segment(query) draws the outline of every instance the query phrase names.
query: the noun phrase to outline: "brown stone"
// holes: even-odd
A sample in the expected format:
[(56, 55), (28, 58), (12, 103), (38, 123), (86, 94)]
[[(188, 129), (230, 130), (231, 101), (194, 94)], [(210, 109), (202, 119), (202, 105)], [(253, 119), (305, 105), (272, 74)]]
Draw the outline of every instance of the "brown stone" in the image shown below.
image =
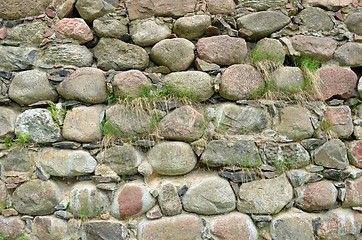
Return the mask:
[(219, 28), (218, 28), (214, 26), (209, 26), (206, 30), (205, 35), (208, 37), (218, 35), (220, 34), (220, 32)]
[(0, 40), (2, 40), (6, 38), (7, 36), (7, 28), (6, 27), (2, 27), (1, 29), (0, 27)]
[(130, 70), (128, 71), (119, 73), (114, 76), (113, 83), (113, 88), (117, 96), (125, 97), (127, 96), (132, 97), (136, 97), (141, 96), (142, 92), (148, 87), (150, 87), (151, 84), (149, 80), (141, 71), (137, 70)]
[(52, 29), (48, 28), (43, 36), (45, 38), (47, 38), (53, 35), (54, 33)]
[(231, 15), (234, 11), (236, 7), (236, 6), (233, 0), (207, 0), (207, 7), (209, 12), (214, 15), (218, 14), (225, 15)]
[(45, 13), (46, 13), (46, 15), (50, 18), (54, 18), (55, 16), (55, 14), (53, 10), (49, 9), (47, 9)]
[(351, 0), (314, 0), (305, 0), (305, 2), (311, 4), (312, 6), (321, 7), (330, 10), (337, 10), (340, 8), (348, 6), (351, 2)]
[(326, 122), (324, 123), (327, 131), (331, 131), (335, 133), (337, 137), (342, 138), (348, 138), (353, 132), (353, 125), (350, 108), (347, 106), (328, 106), (324, 114), (325, 120)]
[(6, 1), (1, 1), (0, 8), (0, 18), (6, 19), (9, 20), (17, 19), (28, 16), (32, 16), (37, 15), (43, 12), (46, 8), (52, 1), (53, 0), (41, 0), (43, 1), (35, 0), (4, 0)]
[(58, 38), (62, 39), (67, 38), (72, 38), (76, 40), (81, 44), (83, 44), (92, 40), (93, 39), (93, 35), (92, 31), (83, 19), (79, 18), (64, 18), (58, 22), (55, 26), (54, 29), (56, 34)]
[(335, 14), (335, 18), (340, 21), (344, 21), (343, 20), (341, 12), (336, 12)]
[(197, 69), (197, 70), (207, 72), (212, 71), (216, 71), (220, 70), (220, 66), (216, 64), (210, 63), (207, 62), (201, 59), (197, 58), (195, 61), (195, 65)]
[(64, 236), (67, 232), (67, 222), (61, 219), (53, 217), (47, 216), (42, 217), (36, 216), (33, 221), (34, 235), (38, 237), (40, 239), (64, 239), (65, 236)]
[(12, 217), (6, 218), (2, 216), (0, 216), (0, 222), (1, 236), (3, 236), (7, 235), (12, 237), (12, 239), (16, 239), (20, 237), (24, 234), (23, 231), (24, 227), (24, 223), (21, 221), (20, 217)]

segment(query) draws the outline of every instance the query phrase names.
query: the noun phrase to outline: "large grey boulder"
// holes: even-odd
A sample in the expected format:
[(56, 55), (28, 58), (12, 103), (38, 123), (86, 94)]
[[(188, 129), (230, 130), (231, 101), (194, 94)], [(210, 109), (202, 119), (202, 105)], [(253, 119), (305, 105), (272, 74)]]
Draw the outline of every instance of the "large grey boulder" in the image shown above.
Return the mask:
[(18, 147), (12, 148), (8, 153), (4, 160), (5, 160), (2, 165), (4, 170), (8, 172), (12, 171), (21, 172), (30, 172), (35, 169), (34, 165), (35, 165), (39, 155), (33, 151), (31, 151), (26, 148), (20, 146)]
[(283, 64), (285, 59), (286, 51), (285, 47), (282, 44), (279, 40), (270, 38), (264, 38), (257, 42), (257, 43), (253, 51), (254, 60), (257, 61), (274, 61), (278, 63)]
[(303, 73), (300, 68), (296, 67), (280, 67), (272, 73), (270, 77), (273, 82), (275, 85), (275, 87), (283, 92), (289, 93), (293, 93), (298, 92), (302, 90), (304, 86), (304, 78)]
[(0, 49), (0, 69), (6, 71), (15, 71), (22, 70), (31, 69), (35, 64), (39, 50), (37, 48), (27, 47), (22, 47), (2, 46), (1, 44)]
[(357, 67), (362, 66), (362, 43), (354, 42), (348, 42), (337, 49), (334, 54), (335, 59), (343, 66)]
[(337, 139), (332, 139), (324, 144), (313, 152), (315, 164), (323, 166), (329, 168), (331, 168), (344, 169), (348, 167), (349, 163), (347, 156), (347, 152), (346, 148), (344, 144), (341, 140)]
[(362, 22), (362, 12), (355, 12), (350, 14), (349, 14), (345, 20), (344, 19), (344, 23), (348, 26), (347, 27), (350, 31), (356, 33), (354, 34), (362, 35), (362, 27), (360, 23)]
[(315, 7), (310, 7), (312, 8), (306, 8), (300, 12), (297, 16), (302, 20), (303, 25), (307, 27), (310, 31), (329, 31), (333, 29), (334, 25), (334, 24), (327, 12), (319, 8)]
[(153, 45), (162, 40), (166, 38), (171, 34), (171, 30), (169, 24), (165, 23), (163, 20), (156, 18), (151, 18), (149, 19), (132, 21), (130, 25), (130, 34), (134, 43), (140, 46), (149, 46)]

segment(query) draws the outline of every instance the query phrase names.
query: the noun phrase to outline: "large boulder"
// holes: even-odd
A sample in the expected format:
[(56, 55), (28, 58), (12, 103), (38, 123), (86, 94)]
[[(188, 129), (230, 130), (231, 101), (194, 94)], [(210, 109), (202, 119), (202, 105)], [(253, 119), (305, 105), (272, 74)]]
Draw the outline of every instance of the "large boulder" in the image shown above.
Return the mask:
[(22, 24), (20, 24), (12, 28), (7, 28), (7, 36), (4, 42), (8, 42), (15, 45), (19, 44), (20, 45), (24, 45), (29, 46), (33, 45), (35, 47), (39, 46), (39, 44), (43, 41), (45, 32), (46, 32), (47, 27), (45, 22), (43, 21), (34, 21), (30, 22), (26, 22)]
[(90, 23), (95, 19), (100, 17), (113, 10), (116, 6), (118, 2), (117, 0), (78, 0), (75, 5), (76, 8), (81, 17), (85, 20)]
[(207, 27), (211, 25), (211, 17), (207, 15), (192, 15), (194, 16), (182, 17), (176, 20), (173, 27), (173, 31), (180, 37), (190, 40), (201, 37), (205, 34)]
[(350, 31), (356, 33), (354, 34), (362, 35), (362, 27), (360, 23), (362, 22), (362, 12), (355, 12), (350, 14), (349, 14), (345, 20), (344, 19), (344, 23), (348, 26), (347, 27)]
[(166, 23), (160, 19), (156, 18), (151, 18), (149, 19), (132, 21), (130, 25), (130, 34), (134, 43), (140, 46), (149, 46), (153, 45), (162, 40), (166, 38), (171, 34), (171, 30), (169, 24)]
[(32, 224), (33, 232), (35, 236), (39, 239), (62, 239), (66, 238), (68, 230), (67, 222), (64, 220), (51, 216), (36, 216), (33, 221)]
[(12, 171), (21, 172), (29, 172), (33, 170), (34, 170), (34, 166), (36, 163), (37, 158), (38, 160), (38, 153), (34, 153), (34, 152), (29, 150), (26, 148), (20, 146), (18, 147), (12, 148), (8, 153), (4, 160), (5, 160), (2, 165), (4, 170), (8, 172)]
[(13, 19), (19, 19), (23, 17), (37, 15), (43, 12), (46, 8), (52, 1), (53, 0), (44, 0), (40, 1), (36, 0), (13, 0), (9, 1), (2, 1), (0, 8), (0, 18), (12, 20)]
[(14, 71), (30, 69), (35, 65), (38, 53), (39, 50), (35, 48), (29, 47), (23, 47), (3, 46), (1, 44), (0, 49), (0, 70), (9, 71)]
[(285, 47), (282, 44), (279, 40), (270, 38), (264, 38), (257, 42), (257, 43), (253, 49), (253, 61), (267, 61), (265, 62), (272, 61), (281, 64), (283, 64), (285, 59), (286, 51)]
[(304, 78), (303, 73), (300, 68), (296, 67), (289, 67), (285, 66), (287, 67), (281, 67), (276, 70), (271, 74), (270, 78), (276, 88), (283, 92), (288, 93), (293, 93), (298, 92), (302, 90), (304, 86)]
[(334, 26), (333, 22), (327, 12), (319, 8), (315, 7), (310, 7), (312, 8), (306, 8), (300, 12), (297, 16), (302, 20), (303, 25), (307, 27), (310, 31), (328, 31), (332, 30)]
[(324, 144), (318, 148), (313, 152), (315, 164), (329, 168), (344, 169), (348, 167), (349, 163), (349, 162), (347, 158), (347, 151), (345, 145), (341, 140), (337, 139), (332, 139)]
[(236, 5), (234, 1), (232, 0), (226, 0), (222, 1), (216, 0), (206, 0), (208, 10), (211, 14), (215, 15), (219, 14), (224, 15), (231, 15), (234, 11), (236, 7)]
[(348, 42), (340, 47), (335, 51), (334, 56), (340, 64), (340, 65), (345, 66), (357, 67), (362, 66), (362, 43), (354, 42)]

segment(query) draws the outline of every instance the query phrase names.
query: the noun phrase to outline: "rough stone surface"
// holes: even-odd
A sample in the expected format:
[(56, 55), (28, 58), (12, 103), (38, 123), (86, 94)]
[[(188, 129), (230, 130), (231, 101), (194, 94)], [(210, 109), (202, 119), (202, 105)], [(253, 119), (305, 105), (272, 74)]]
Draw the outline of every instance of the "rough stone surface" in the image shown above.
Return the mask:
[(271, 61), (269, 60), (275, 61), (281, 64), (283, 64), (285, 59), (286, 51), (285, 47), (282, 44), (279, 40), (270, 38), (264, 38), (257, 42), (257, 43), (254, 49), (253, 48), (253, 53), (259, 57), (258, 61)]
[(62, 39), (67, 38), (71, 38), (76, 40), (81, 44), (83, 44), (92, 40), (93, 38), (93, 34), (91, 29), (90, 28), (82, 18), (64, 18), (58, 22), (54, 27), (54, 30), (58, 38)]
[(21, 134), (25, 135), (26, 134), (30, 134), (32, 139), (36, 142), (41, 143), (53, 142), (57, 141), (60, 137), (60, 129), (55, 123), (50, 112), (45, 109), (31, 109), (25, 111), (18, 116), (15, 123), (15, 132), (18, 137)]
[(186, 143), (182, 142), (161, 142), (151, 149), (147, 154), (148, 159), (153, 168), (154, 172), (163, 175), (169, 175), (169, 176), (186, 174), (192, 170), (195, 166), (197, 161), (196, 156), (193, 151), (190, 145)]
[(106, 80), (103, 71), (96, 68), (87, 67), (85, 68), (81, 68), (77, 70), (72, 74), (58, 86), (57, 90), (61, 96), (68, 100), (76, 100), (88, 103), (100, 103), (105, 102), (108, 96), (106, 86)]
[(252, 13), (241, 17), (237, 19), (237, 24), (239, 28), (243, 29), (252, 33), (250, 36), (244, 36), (246, 39), (255, 41), (268, 36), (274, 32), (282, 28), (290, 22), (290, 18), (283, 14), (279, 12), (271, 11), (261, 11), (263, 12)]
[(45, 0), (41, 1), (35, 0), (13, 0), (11, 1), (2, 1), (2, 3), (0, 7), (0, 18), (7, 19), (17, 19), (28, 16), (32, 16), (37, 15), (43, 12), (48, 5), (53, 1), (49, 0)]
[(136, 45), (126, 43), (120, 40), (111, 38), (101, 38), (98, 44), (94, 49), (94, 56), (97, 61), (97, 66), (103, 70), (108, 70), (112, 69), (117, 70), (123, 70), (136, 69), (141, 70), (147, 67), (149, 62), (149, 58), (147, 52), (142, 48)]
[(362, 168), (362, 142), (361, 140), (357, 140), (349, 143), (349, 152), (348, 157), (351, 164), (359, 168)]
[(347, 26), (347, 27), (350, 31), (356, 33), (354, 34), (362, 35), (362, 27), (360, 23), (362, 22), (362, 12), (356, 12), (348, 15), (344, 22)]
[(204, 38), (199, 39), (197, 43), (197, 51), (199, 58), (207, 62), (213, 63), (221, 65), (226, 65), (239, 64), (244, 62), (247, 53), (247, 49), (245, 40), (241, 38), (232, 37), (225, 35), (219, 35), (221, 36), (216, 36)]
[(350, 108), (347, 106), (327, 106), (324, 114), (325, 120), (329, 128), (328, 130), (333, 132), (338, 138), (348, 138), (353, 132), (353, 125)]
[(165, 76), (165, 84), (170, 87), (174, 90), (180, 93), (180, 95), (184, 94), (188, 97), (196, 101), (204, 101), (210, 98), (214, 94), (213, 83), (213, 79), (206, 73), (198, 71), (186, 71), (184, 72), (177, 72), (171, 73)]
[(160, 206), (163, 215), (168, 216), (172, 216), (177, 215), (182, 213), (182, 205), (178, 195), (176, 187), (171, 183), (162, 183), (160, 194), (159, 192), (158, 198), (158, 202)]
[(173, 30), (179, 37), (184, 38), (190, 40), (201, 37), (205, 34), (207, 27), (211, 25), (211, 17), (207, 15), (193, 15), (195, 16), (183, 17), (182, 17), (176, 20), (173, 27)]
[(119, 96), (124, 97), (128, 96), (131, 97), (138, 97), (142, 91), (143, 90), (151, 85), (150, 81), (148, 79), (141, 71), (137, 70), (131, 70), (123, 72), (122, 72), (115, 75), (113, 81), (113, 89), (115, 93)]
[(324, 62), (330, 60), (333, 56), (334, 52), (336, 49), (337, 45), (336, 41), (331, 38), (325, 37), (318, 37), (310, 36), (298, 35), (292, 38), (291, 37), (292, 44), (295, 50), (299, 52), (302, 56), (306, 56), (310, 58), (319, 60)]
[(332, 0), (334, 1), (326, 0), (306, 0), (306, 3), (308, 3), (312, 5), (312, 6), (321, 7), (329, 10), (333, 10), (335, 11), (343, 7), (344, 7), (348, 6), (351, 2), (351, 0)]
[(241, 239), (258, 240), (258, 232), (253, 222), (249, 216), (245, 214), (239, 213), (231, 213), (229, 214), (215, 217), (211, 219), (210, 224), (210, 229), (212, 233), (224, 240), (234, 240)]
[(318, 211), (333, 208), (336, 204), (337, 196), (338, 192), (334, 185), (331, 182), (323, 180), (324, 181), (315, 182), (308, 185), (302, 188), (297, 190), (298, 196), (296, 202), (297, 206), (304, 210), (308, 211)]
[(20, 237), (23, 236), (24, 222), (19, 218), (21, 217), (8, 217), (0, 216), (0, 227), (2, 231), (1, 233), (3, 237), (5, 235), (11, 236), (15, 239)]
[(111, 207), (111, 212), (113, 216), (120, 219), (129, 216), (137, 216), (145, 213), (153, 207), (155, 203), (155, 200), (144, 186), (140, 184), (127, 183), (122, 186), (115, 192)]
[(287, 107), (282, 110), (280, 123), (277, 127), (277, 131), (281, 134), (286, 136), (291, 139), (295, 140), (299, 140), (309, 138), (313, 135), (314, 130), (310, 118), (310, 114), (307, 109), (296, 107)]
[(153, 45), (162, 40), (168, 37), (171, 33), (171, 31), (170, 26), (160, 19), (155, 19), (151, 18), (151, 19), (132, 21), (130, 25), (130, 34), (134, 43), (140, 46), (149, 46)]
[(200, 230), (202, 226), (201, 220), (197, 216), (185, 214), (173, 217), (163, 218), (158, 220), (146, 221), (142, 221), (138, 226), (138, 232), (139, 240), (167, 240), (171, 239), (176, 240), (182, 240), (186, 239), (195, 240), (200, 237)]
[(19, 146), (11, 149), (5, 159), (5, 160), (2, 165), (4, 170), (7, 171), (27, 172), (32, 170), (32, 167), (35, 163), (35, 159), (37, 158), (37, 154), (33, 154), (35, 153), (31, 151), (29, 151), (25, 148)]
[(240, 140), (236, 141), (214, 140), (209, 142), (207, 146), (200, 159), (203, 163), (210, 167), (231, 166), (233, 165), (245, 167), (257, 167), (261, 164), (261, 160), (258, 149), (253, 141)]
[(121, 39), (125, 38), (128, 34), (128, 26), (127, 26), (129, 22), (127, 17), (116, 15), (106, 15), (102, 17), (95, 19), (93, 23), (93, 26), (95, 33), (96, 36), (101, 37), (114, 38)]
[(285, 175), (272, 179), (254, 181), (249, 183), (245, 183), (241, 185), (240, 190), (238, 194), (238, 200), (237, 207), (238, 211), (245, 213), (264, 214), (274, 214), (279, 212), (292, 200), (293, 196), (293, 189)]
[(308, 181), (310, 177), (310, 173), (307, 172), (302, 170), (291, 170), (287, 172), (287, 176), (290, 182), (294, 188), (300, 187), (301, 186), (307, 182), (307, 179)]
[(47, 216), (38, 216), (34, 218), (33, 224), (32, 226), (34, 230), (34, 235), (40, 239), (60, 239), (65, 238), (68, 229), (67, 224), (67, 222), (58, 218)]
[(227, 181), (219, 177), (210, 177), (212, 178), (207, 178), (189, 188), (182, 198), (183, 208), (184, 206), (185, 211), (208, 215), (211, 214), (219, 214), (233, 211), (236, 206), (235, 196), (233, 191), (231, 187)]
[(240, 3), (245, 7), (250, 7), (258, 11), (262, 10), (266, 10), (270, 8), (281, 7), (287, 4), (289, 2), (286, 0), (240, 0)]
[(226, 70), (223, 74), (221, 80), (220, 88), (219, 92), (221, 96), (229, 100), (233, 100), (248, 99), (264, 85), (264, 80), (259, 72), (252, 66), (248, 64), (237, 64), (229, 67)]
[(2, 46), (1, 44), (0, 49), (0, 69), (2, 70), (9, 71), (13, 71), (31, 69), (35, 63), (38, 52), (39, 51), (35, 48), (29, 47), (22, 47)]
[(106, 211), (109, 205), (109, 201), (107, 196), (102, 192), (99, 191), (93, 183), (87, 182), (80, 182), (75, 184), (71, 190), (69, 196), (69, 209), (76, 217), (87, 218), (91, 218), (97, 216), (98, 214)]
[(85, 223), (85, 230), (87, 238), (88, 239), (92, 239), (99, 240), (97, 239), (117, 240), (125, 240), (129, 239), (129, 233), (127, 229), (121, 222), (113, 221), (91, 221)]
[(340, 64), (340, 65), (345, 66), (357, 67), (362, 66), (362, 43), (354, 42), (348, 42), (340, 47), (335, 51), (334, 56)]
[(94, 172), (95, 168), (97, 164), (96, 160), (87, 152), (82, 150), (66, 150), (48, 149), (44, 149), (40, 159), (40, 163), (43, 169), (49, 174), (53, 176), (65, 177), (69, 177), (85, 175)]
[(0, 109), (0, 138), (4, 138), (14, 136), (15, 124), (16, 119), (19, 114), (18, 112), (11, 108), (1, 106)]
[(56, 101), (58, 100), (58, 96), (56, 92), (50, 84), (48, 80), (46, 72), (38, 71), (40, 70), (30, 70), (28, 71), (24, 71), (17, 74), (12, 81), (9, 90), (9, 97), (18, 103), (22, 105), (29, 105), (36, 102), (44, 100)]
[(348, 167), (349, 163), (347, 157), (347, 152), (346, 148), (344, 144), (341, 140), (337, 139), (332, 139), (324, 144), (313, 152), (315, 164), (323, 166), (329, 168), (331, 168), (344, 169)]
[(35, 22), (30, 22), (18, 25), (12, 28), (7, 29), (7, 36), (4, 42), (10, 42), (14, 44), (21, 44), (29, 46), (30, 45), (34, 45), (34, 46), (38, 45), (42, 42), (44, 33), (45, 33), (47, 28), (45, 22), (41, 21), (33, 21)]
[(362, 205), (362, 177), (360, 177), (354, 181), (350, 180), (347, 180), (346, 183), (346, 198), (342, 206), (345, 207), (361, 207)]
[(329, 15), (323, 10), (319, 8), (315, 7), (310, 7), (312, 8), (306, 8), (299, 13), (298, 16), (301, 20), (304, 26), (305, 26), (311, 31), (329, 31), (333, 29), (334, 25)]
[(302, 72), (300, 68), (296, 67), (280, 67), (271, 74), (271, 78), (273, 82), (277, 88), (284, 92), (296, 92), (301, 91), (304, 86), (304, 77)]
[(319, 87), (324, 101), (332, 97), (342, 98), (347, 100), (352, 94), (356, 86), (357, 82), (357, 75), (351, 70), (339, 67), (323, 67), (317, 71), (320, 81)]
[(81, 17), (90, 23), (95, 19), (100, 17), (104, 15), (108, 12), (112, 11), (115, 7), (118, 1), (114, 0), (78, 0), (75, 5), (76, 8)]
[(44, 181), (37, 179), (36, 180), (32, 180), (21, 185), (14, 191), (12, 199), (14, 208), (20, 213), (24, 214), (35, 215), (44, 215), (51, 214), (57, 209), (53, 208), (62, 200), (62, 193), (59, 189), (55, 182), (51, 181)]
[(235, 2), (232, 0), (221, 1), (217, 0), (207, 0), (207, 7), (209, 12), (214, 15), (218, 14), (225, 15), (231, 15), (234, 11), (236, 7)]
[(195, 56), (194, 51), (195, 47), (193, 43), (186, 39), (180, 38), (175, 38), (173, 39), (166, 39), (159, 42), (152, 48), (150, 56), (153, 62), (159, 65), (167, 66), (171, 71), (181, 71), (185, 70), (190, 66), (193, 61)]

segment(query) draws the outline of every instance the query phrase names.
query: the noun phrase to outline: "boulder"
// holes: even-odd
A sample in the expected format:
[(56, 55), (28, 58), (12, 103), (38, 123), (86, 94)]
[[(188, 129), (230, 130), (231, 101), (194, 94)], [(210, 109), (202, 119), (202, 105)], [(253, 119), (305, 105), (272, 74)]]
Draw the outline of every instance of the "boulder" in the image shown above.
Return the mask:
[(134, 43), (140, 46), (149, 46), (153, 45), (162, 40), (167, 38), (171, 33), (170, 25), (166, 23), (162, 20), (158, 18), (148, 18), (150, 19), (132, 21), (130, 25), (130, 34)]
[(207, 27), (211, 25), (211, 17), (207, 15), (194, 15), (192, 16), (186, 17), (182, 17), (176, 20), (173, 27), (173, 30), (179, 37), (184, 38), (190, 40), (201, 37), (205, 34)]
[(126, 97), (137, 97), (142, 96), (143, 91), (149, 88), (150, 88), (151, 84), (150, 80), (140, 71), (138, 70), (131, 70), (119, 73), (114, 76), (112, 86), (113, 84), (113, 89), (115, 93), (117, 96), (121, 96), (121, 98)]
[(10, 71), (14, 71), (31, 69), (35, 64), (39, 50), (35, 48), (29, 47), (24, 47), (2, 46), (1, 44), (0, 49), (0, 70)]
[(340, 47), (335, 51), (334, 56), (339, 63), (343, 66), (357, 67), (362, 66), (362, 43), (354, 42), (348, 42)]
[(158, 202), (162, 211), (163, 215), (168, 216), (172, 216), (177, 215), (182, 213), (182, 205), (176, 188), (172, 183), (166, 182), (161, 185), (161, 190), (158, 196)]
[(96, 36), (100, 37), (113, 38), (122, 39), (126, 39), (128, 36), (128, 25), (129, 21), (127, 17), (116, 14), (108, 14), (104, 16), (96, 19), (95, 19), (93, 23), (93, 28)]
[(63, 39), (70, 38), (76, 40), (81, 44), (85, 44), (93, 39), (93, 33), (89, 26), (86, 23), (82, 18), (63, 18), (54, 26), (54, 30), (58, 38)]
[(328, 31), (332, 30), (334, 26), (333, 22), (328, 14), (323, 10), (319, 8), (315, 7), (309, 7), (311, 8), (306, 8), (300, 12), (297, 16), (302, 21), (303, 25), (307, 27), (310, 31)]
[(53, 1), (51, 0), (44, 0), (40, 1), (36, 0), (13, 0), (9, 1), (3, 1), (0, 7), (0, 18), (9, 20), (18, 19), (28, 16), (34, 16), (39, 14), (45, 11), (46, 7)]
[(103, 221), (98, 220), (94, 221), (85, 222), (84, 227), (87, 239), (97, 239), (118, 240), (128, 240), (129, 238), (129, 232), (127, 228), (121, 222), (115, 221)]
[(293, 93), (301, 91), (304, 87), (304, 78), (303, 73), (300, 68), (296, 67), (280, 67), (272, 73), (270, 77), (274, 85), (275, 83), (275, 87), (283, 92), (289, 93)]
[(0, 109), (0, 138), (6, 138), (14, 136), (15, 124), (16, 119), (19, 114), (18, 112), (11, 108), (1, 106)]
[(346, 148), (344, 144), (341, 140), (337, 139), (332, 139), (324, 144), (318, 148), (313, 152), (315, 164), (329, 168), (344, 169), (348, 167), (349, 163), (347, 157), (347, 152)]
[(47, 216), (36, 216), (33, 221), (32, 228), (33, 226), (33, 231), (34, 235), (40, 239), (62, 239), (66, 238), (68, 230), (67, 222), (64, 220), (55, 217)]
[(116, 0), (78, 0), (75, 5), (76, 8), (80, 16), (89, 23), (92, 23), (94, 19), (98, 18), (113, 10), (115, 10), (114, 9), (118, 3), (118, 1)]
[(327, 106), (324, 115), (324, 125), (325, 131), (331, 131), (339, 138), (348, 138), (353, 132), (353, 124), (352, 120), (351, 111), (349, 107), (347, 106)]
[(273, 8), (285, 6), (288, 2), (287, 0), (240, 0), (241, 5), (244, 7), (250, 7), (256, 10), (257, 11), (266, 10), (270, 8)]
[[(362, 35), (362, 26), (358, 23), (362, 22), (362, 12), (355, 12), (350, 14), (349, 14), (345, 20), (344, 19), (344, 23), (348, 26), (347, 27), (351, 32), (353, 32), (358, 35)], [(348, 2), (350, 1), (346, 0), (344, 0)]]
[(232, 15), (236, 7), (236, 5), (234, 1), (232, 0), (221, 1), (217, 0), (206, 0), (207, 6), (208, 11), (212, 14), (215, 15), (219, 14), (224, 15)]

